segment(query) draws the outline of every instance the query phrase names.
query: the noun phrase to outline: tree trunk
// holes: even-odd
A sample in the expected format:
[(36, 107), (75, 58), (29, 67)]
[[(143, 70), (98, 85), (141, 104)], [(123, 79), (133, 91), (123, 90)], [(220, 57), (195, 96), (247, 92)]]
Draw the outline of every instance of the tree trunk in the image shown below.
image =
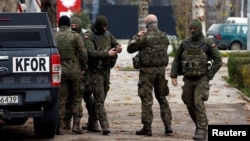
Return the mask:
[(16, 13), (18, 10), (18, 1), (16, 0), (1, 0), (0, 3), (0, 12), (11, 12)]
[(148, 15), (148, 11), (149, 5), (150, 0), (139, 0), (138, 15), (138, 29), (139, 31), (144, 30), (146, 30), (145, 24), (144, 22), (144, 18)]
[(56, 9), (57, 5), (56, 4), (56, 0), (41, 0), (41, 10), (42, 12), (46, 12), (48, 13), (48, 17), (49, 17), (52, 28), (56, 28), (57, 23), (56, 22)]
[(201, 21), (202, 25), (203, 29), (202, 27), (202, 31), (205, 37), (206, 35), (206, 31), (205, 16), (205, 1), (203, 0), (193, 0), (192, 3), (192, 8), (193, 12), (192, 10), (193, 19), (199, 19)]

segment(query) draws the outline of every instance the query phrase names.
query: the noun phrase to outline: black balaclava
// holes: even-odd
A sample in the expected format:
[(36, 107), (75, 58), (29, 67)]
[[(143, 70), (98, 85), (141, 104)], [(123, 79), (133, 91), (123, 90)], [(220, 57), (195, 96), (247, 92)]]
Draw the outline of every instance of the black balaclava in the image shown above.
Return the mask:
[(99, 17), (98, 15), (94, 24), (94, 28), (95, 28), (98, 34), (103, 34), (105, 32), (105, 28), (104, 30), (103, 27), (108, 25), (108, 21), (106, 17), (102, 15), (99, 15)]
[(197, 28), (197, 31), (193, 31), (191, 32), (191, 36), (193, 41), (197, 41), (203, 37), (202, 29), (202, 25), (200, 21), (197, 19), (193, 19), (190, 24), (189, 28)]
[(76, 33), (81, 33), (82, 31), (82, 23), (81, 19), (77, 17), (73, 17), (71, 20), (71, 24), (75, 24), (79, 26), (76, 28), (71, 28), (72, 30), (78, 32)]
[(58, 27), (63, 26), (70, 26), (70, 18), (67, 16), (64, 15), (60, 17), (58, 21)]

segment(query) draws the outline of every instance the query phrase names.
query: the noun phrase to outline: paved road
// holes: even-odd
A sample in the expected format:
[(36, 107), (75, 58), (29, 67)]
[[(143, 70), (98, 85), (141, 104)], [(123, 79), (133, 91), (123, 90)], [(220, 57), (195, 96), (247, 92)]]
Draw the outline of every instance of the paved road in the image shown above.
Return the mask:
[[(160, 118), (159, 111), (159, 105), (155, 99), (153, 107), (154, 114), (154, 118), (152, 126), (153, 133), (153, 137), (141, 136), (135, 135), (135, 131), (141, 128), (142, 126), (140, 122), (140, 100), (137, 94), (138, 71), (123, 71), (123, 68), (127, 68), (132, 66), (131, 58), (135, 55), (126, 53), (126, 41), (123, 45), (124, 49), (120, 55), (115, 67), (111, 73), (111, 87), (106, 100), (106, 108), (110, 123), (112, 133), (108, 136), (104, 136), (99, 133), (91, 133), (87, 132), (82, 135), (74, 135), (70, 132), (67, 133), (61, 136), (56, 136), (50, 141), (192, 141), (192, 138), (195, 128), (189, 116), (185, 106), (181, 100), (181, 95), (182, 77), (178, 78), (179, 85), (177, 87), (173, 87), (171, 83), (169, 84), (170, 90), (170, 95), (167, 97), (172, 111), (173, 119), (172, 121), (174, 133), (172, 136), (164, 136), (164, 127)], [(223, 58), (223, 66), (216, 75), (214, 79), (210, 82), (211, 86), (209, 99), (206, 103), (208, 116), (209, 120), (209, 124), (220, 124), (224, 125), (239, 124), (246, 124), (250, 125), (250, 102), (243, 98), (240, 92), (226, 83), (222, 77), (226, 77), (228, 76), (226, 64), (227, 62), (227, 58)], [(8, 135), (8, 130), (0, 131), (0, 136), (5, 136), (6, 139), (17, 140), (35, 140), (32, 133), (32, 121), (28, 121), (24, 126), (21, 135), (13, 133)], [(170, 58), (170, 63), (166, 69), (166, 78), (170, 80), (169, 75), (171, 64), (173, 58)], [(84, 108), (84, 116), (81, 122), (86, 123), (87, 119), (86, 116), (87, 114)], [(21, 131), (16, 128), (11, 130)], [(31, 133), (31, 135), (27, 135), (27, 131)]]

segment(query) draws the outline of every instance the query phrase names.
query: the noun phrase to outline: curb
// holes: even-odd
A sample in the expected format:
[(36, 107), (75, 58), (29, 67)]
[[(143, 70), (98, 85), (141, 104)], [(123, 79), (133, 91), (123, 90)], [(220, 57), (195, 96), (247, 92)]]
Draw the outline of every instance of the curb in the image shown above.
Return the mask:
[(236, 88), (233, 87), (234, 90), (243, 97), (246, 101), (250, 102), (250, 98), (242, 93), (241, 91)]

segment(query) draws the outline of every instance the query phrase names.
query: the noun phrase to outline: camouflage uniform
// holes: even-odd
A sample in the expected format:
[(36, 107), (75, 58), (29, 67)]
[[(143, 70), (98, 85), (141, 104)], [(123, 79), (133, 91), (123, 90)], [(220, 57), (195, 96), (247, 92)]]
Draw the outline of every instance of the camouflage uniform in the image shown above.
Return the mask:
[(88, 62), (88, 71), (90, 83), (91, 91), (89, 92), (93, 92), (94, 100), (94, 105), (95, 111), (97, 118), (99, 121), (102, 128), (103, 134), (104, 135), (106, 135), (110, 133), (109, 127), (109, 123), (104, 105), (108, 90), (109, 90), (110, 78), (110, 70), (114, 65), (117, 58), (117, 55), (113, 57), (109, 57), (109, 50), (118, 46), (119, 44), (116, 39), (109, 31), (103, 30), (102, 26), (103, 27), (107, 26), (107, 21), (106, 17), (102, 16), (98, 16), (95, 23), (92, 25), (90, 31), (87, 31), (84, 35), (85, 42), (84, 42), (88, 52), (89, 61)]
[[(83, 89), (82, 94), (83, 92), (83, 98), (86, 104), (86, 106), (88, 113), (88, 120), (87, 124), (82, 126), (82, 129), (87, 129), (88, 131), (97, 132), (101, 132), (98, 128), (99, 125), (97, 119), (96, 114), (94, 108), (94, 100), (93, 95), (91, 89), (89, 77), (89, 74), (87, 70), (85, 70), (83, 78)], [(76, 17), (72, 17), (71, 22), (71, 29), (75, 31), (81, 35), (84, 36), (84, 33), (82, 31), (82, 22), (80, 18)], [(68, 111), (69, 114), (72, 111)], [(75, 26), (76, 25), (78, 26)]]
[[(212, 80), (216, 72), (221, 68), (222, 62), (218, 49), (214, 43), (213, 40), (207, 39), (203, 36), (202, 31), (201, 23), (197, 20), (193, 20), (190, 25), (190, 28), (192, 35), (186, 39), (182, 41), (176, 53), (176, 55), (173, 61), (171, 69), (171, 74), (172, 82), (179, 75), (184, 75), (183, 79), (184, 83), (182, 95), (182, 99), (186, 106), (189, 112), (189, 114), (194, 123), (195, 123), (196, 129), (193, 139), (198, 140), (202, 140), (206, 138), (206, 134), (208, 123), (204, 101), (208, 100), (210, 86), (209, 84), (209, 80)], [(207, 62), (212, 61), (211, 67)]]
[(80, 82), (82, 78), (78, 76), (82, 76), (82, 71), (86, 70), (87, 58), (87, 52), (84, 46), (81, 36), (77, 33), (73, 31), (70, 31), (70, 21), (68, 17), (66, 16), (62, 16), (59, 20), (59, 32), (56, 33), (55, 38), (56, 36), (57, 46), (58, 50), (61, 57), (62, 69), (61, 87), (60, 94), (60, 100), (59, 123), (59, 127), (62, 127), (63, 121), (65, 117), (65, 113), (67, 108), (66, 104), (68, 100), (72, 100), (72, 106), (71, 104), (72, 109), (73, 119), (73, 127), (72, 131), (78, 133), (83, 133), (80, 129), (80, 120), (82, 116), (82, 95), (80, 92)]
[(139, 68), (140, 70), (138, 86), (138, 94), (141, 100), (141, 107), (142, 111), (141, 116), (141, 121), (144, 127), (140, 130), (136, 131), (136, 135), (145, 135), (152, 136), (151, 126), (153, 119), (153, 113), (152, 109), (153, 101), (152, 91), (154, 90), (155, 96), (160, 106), (160, 112), (161, 118), (164, 124), (165, 130), (165, 134), (172, 133), (171, 123), (172, 117), (171, 111), (166, 96), (170, 93), (167, 85), (167, 81), (165, 78), (165, 68), (168, 64), (168, 55), (167, 51), (169, 43), (168, 37), (167, 37), (166, 33), (159, 30), (156, 21), (148, 24), (147, 32), (143, 35), (139, 37), (138, 34), (133, 36), (131, 40), (129, 41), (127, 49), (128, 52), (131, 53), (138, 51)]

